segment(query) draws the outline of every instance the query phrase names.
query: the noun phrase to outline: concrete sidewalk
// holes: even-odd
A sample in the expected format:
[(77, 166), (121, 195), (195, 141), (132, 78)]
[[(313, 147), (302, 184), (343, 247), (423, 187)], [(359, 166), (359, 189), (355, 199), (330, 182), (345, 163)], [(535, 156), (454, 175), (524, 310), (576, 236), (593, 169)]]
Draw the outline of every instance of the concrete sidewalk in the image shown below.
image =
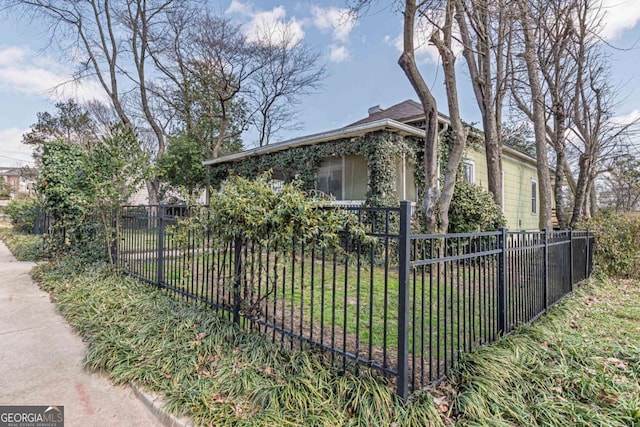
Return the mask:
[(129, 387), (114, 386), (103, 376), (87, 372), (82, 366), (86, 349), (82, 340), (65, 321), (50, 301), (48, 294), (40, 290), (28, 274), (34, 263), (16, 261), (0, 240), (0, 405), (63, 405), (65, 414), (65, 426), (111, 427), (116, 426), (158, 426), (162, 424), (135, 395)]

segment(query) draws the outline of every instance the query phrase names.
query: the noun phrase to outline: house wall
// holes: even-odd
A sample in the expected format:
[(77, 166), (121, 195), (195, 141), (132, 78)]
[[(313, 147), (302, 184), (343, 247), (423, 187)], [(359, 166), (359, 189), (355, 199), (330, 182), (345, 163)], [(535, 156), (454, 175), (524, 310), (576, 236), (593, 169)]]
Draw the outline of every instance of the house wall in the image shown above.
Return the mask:
[[(531, 180), (537, 181), (537, 171), (534, 163), (527, 163), (507, 155), (503, 155), (503, 185), (504, 213), (507, 223), (507, 228), (513, 230), (533, 230), (539, 228), (539, 195), (536, 196), (536, 213), (531, 213)], [(465, 158), (475, 161), (475, 184), (479, 185), (488, 190), (488, 173), (484, 149), (474, 146), (469, 146), (465, 154)]]

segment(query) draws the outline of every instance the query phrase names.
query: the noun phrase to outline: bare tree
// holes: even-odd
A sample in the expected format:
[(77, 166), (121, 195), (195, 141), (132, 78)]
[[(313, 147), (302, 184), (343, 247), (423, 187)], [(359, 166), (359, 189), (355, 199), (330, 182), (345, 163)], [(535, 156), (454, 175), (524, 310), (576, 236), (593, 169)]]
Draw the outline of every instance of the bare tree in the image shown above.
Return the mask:
[(511, 2), (507, 0), (456, 0), (456, 19), (459, 27), (464, 56), (468, 69), (476, 100), (481, 113), (484, 133), (487, 166), (488, 170), (488, 188), (497, 204), (503, 208), (502, 192), (502, 117), (504, 100), (508, 92), (508, 75), (511, 69), (513, 13)]
[(603, 174), (603, 182), (604, 190), (602, 193), (602, 204), (616, 212), (623, 212), (636, 211), (640, 210), (640, 160), (628, 150), (626, 153), (621, 153), (609, 162), (607, 172)]
[(276, 30), (267, 28), (259, 29), (258, 40), (255, 46), (256, 61), (262, 65), (252, 77), (248, 91), (248, 96), (251, 113), (251, 123), (258, 132), (258, 142), (260, 146), (269, 144), (274, 136), (281, 130), (298, 128), (298, 124), (295, 120), (301, 96), (307, 95), (316, 90), (326, 75), (325, 67), (319, 65), (319, 55), (308, 49), (300, 40), (296, 40), (289, 25), (285, 25)]
[[(467, 132), (460, 118), (455, 64), (456, 58), (453, 48), (456, 16), (456, 0), (428, 0), (424, 1), (406, 0), (402, 9), (403, 17), (403, 50), (398, 62), (421, 102), (425, 116), (424, 156), (425, 184), (423, 204), (426, 227), (429, 232), (446, 232), (449, 224), (448, 213), (457, 177), (458, 169), (466, 146)], [(415, 54), (416, 49), (415, 40), (418, 31), (427, 31), (426, 38), (435, 45), (442, 60), (451, 127), (452, 143), (445, 168), (442, 191), (438, 183), (438, 144), (439, 144), (437, 103), (432, 93), (416, 63)], [(371, 5), (371, 0), (356, 0), (351, 2), (353, 11), (359, 12)]]
[(326, 74), (325, 68), (318, 63), (319, 56), (307, 48), (286, 23), (270, 28), (258, 28), (256, 34), (245, 35), (242, 28), (224, 18), (201, 12), (177, 11), (171, 20), (171, 30), (153, 40), (152, 57), (164, 76), (156, 91), (169, 107), (167, 114), (182, 122), (187, 132), (199, 138), (209, 147), (210, 155), (217, 156), (224, 142), (236, 140), (250, 125), (257, 129), (259, 145), (265, 145), (282, 129), (296, 128), (296, 108), (301, 98), (316, 89)]
[[(166, 15), (170, 10), (184, 7), (190, 0), (89, 0), (80, 2), (73, 0), (10, 0), (7, 7), (17, 9), (38, 22), (48, 24), (49, 43), (58, 45), (62, 50), (63, 54), (74, 58), (78, 64), (76, 79), (95, 78), (103, 89), (115, 111), (120, 122), (136, 129), (143, 127), (150, 129), (154, 136), (154, 154), (161, 157), (165, 147), (165, 130), (154, 116), (149, 98), (148, 82), (153, 71), (148, 68), (149, 60), (148, 43), (151, 32), (163, 31), (158, 28), (166, 24)], [(157, 201), (158, 180), (153, 178), (147, 182), (151, 204)]]
[(456, 0), (450, 0), (445, 3), (443, 24), (438, 31), (434, 31), (431, 40), (438, 50), (442, 61), (452, 134), (452, 143), (445, 169), (443, 186), (439, 201), (440, 225), (440, 231), (447, 232), (449, 224), (449, 217), (448, 213), (457, 179), (457, 174), (467, 142), (467, 129), (463, 126), (459, 110), (459, 106), (456, 71), (455, 67), (456, 57), (453, 51), (454, 16), (456, 12)]
[(403, 51), (398, 62), (421, 102), (425, 116), (424, 155), (425, 185), (423, 207), (425, 213), (426, 227), (429, 232), (433, 232), (437, 230), (438, 201), (440, 194), (438, 187), (438, 113), (436, 101), (417, 66), (415, 58), (415, 30), (418, 8), (415, 0), (406, 0), (404, 8), (403, 41)]
[(519, 56), (524, 64), (526, 82), (530, 94), (531, 104), (531, 117), (533, 124), (536, 153), (540, 205), (539, 228), (544, 229), (552, 229), (552, 191), (547, 152), (547, 132), (545, 112), (545, 97), (539, 72), (540, 64), (537, 57), (536, 34), (536, 5), (528, 0), (517, 0), (518, 16), (517, 22), (522, 35), (521, 45), (522, 51)]

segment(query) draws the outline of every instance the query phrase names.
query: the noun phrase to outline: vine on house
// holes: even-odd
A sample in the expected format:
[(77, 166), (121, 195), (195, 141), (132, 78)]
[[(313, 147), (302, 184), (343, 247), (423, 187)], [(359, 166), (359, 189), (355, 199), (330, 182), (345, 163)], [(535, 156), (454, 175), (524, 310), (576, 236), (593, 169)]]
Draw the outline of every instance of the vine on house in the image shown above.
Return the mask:
[[(405, 137), (392, 132), (380, 131), (357, 137), (342, 139), (325, 143), (291, 148), (278, 152), (248, 158), (237, 162), (215, 165), (210, 168), (210, 180), (215, 188), (230, 175), (238, 175), (246, 177), (256, 177), (265, 171), (272, 170), (281, 172), (285, 182), (300, 181), (302, 190), (310, 191), (315, 189), (318, 170), (324, 158), (333, 156), (356, 155), (364, 155), (368, 166), (368, 188), (365, 204), (369, 206), (396, 206), (398, 202), (396, 187), (396, 160), (404, 154), (408, 161), (414, 161), (420, 142), (419, 138)], [(420, 169), (416, 163), (416, 180)]]

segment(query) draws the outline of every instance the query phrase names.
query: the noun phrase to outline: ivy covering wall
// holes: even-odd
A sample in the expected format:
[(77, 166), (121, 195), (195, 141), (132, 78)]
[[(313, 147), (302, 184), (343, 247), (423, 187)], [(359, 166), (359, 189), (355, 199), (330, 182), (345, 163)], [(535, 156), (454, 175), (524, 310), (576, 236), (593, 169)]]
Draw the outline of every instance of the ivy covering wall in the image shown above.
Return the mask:
[[(234, 175), (250, 178), (256, 178), (266, 171), (273, 170), (281, 174), (285, 182), (299, 181), (302, 189), (308, 191), (315, 190), (318, 171), (324, 158), (333, 156), (362, 155), (366, 159), (368, 171), (367, 191), (365, 205), (370, 206), (398, 206), (399, 199), (396, 186), (398, 160), (404, 155), (406, 164), (414, 166), (414, 175), (418, 201), (423, 200), (424, 192), (424, 154), (422, 139), (414, 136), (403, 136), (395, 132), (385, 131), (376, 131), (357, 137), (339, 139), (334, 141), (289, 148), (276, 152), (251, 156), (241, 160), (223, 163), (210, 166), (210, 181), (215, 189), (228, 177)], [(454, 193), (453, 206), (458, 208), (450, 223), (450, 230), (476, 230), (493, 229), (505, 223), (499, 208), (483, 188), (471, 185), (467, 191)], [(450, 134), (445, 133), (439, 146), (439, 156), (442, 163), (447, 162), (451, 141)], [(418, 229), (423, 230), (422, 214), (415, 215)], [(496, 221), (477, 221), (473, 219), (489, 217)], [(477, 138), (470, 138), (469, 144), (479, 144)], [(462, 181), (462, 165), (457, 178)], [(417, 203), (418, 212), (422, 210), (422, 203)], [(482, 197), (483, 203), (477, 204), (478, 197)]]
[(210, 178), (214, 187), (218, 187), (220, 183), (230, 175), (239, 175), (245, 177), (256, 177), (267, 170), (276, 170), (282, 173), (285, 182), (290, 182), (296, 179), (300, 181), (303, 190), (315, 190), (318, 170), (324, 158), (333, 156), (356, 155), (364, 155), (368, 168), (368, 189), (365, 203), (369, 206), (397, 206), (398, 198), (396, 187), (397, 161), (404, 153), (407, 162), (415, 163), (416, 182), (420, 191), (423, 180), (423, 167), (417, 156), (421, 142), (419, 138), (399, 135), (398, 133), (386, 131), (377, 131), (360, 136), (305, 146), (294, 147), (282, 151), (253, 156), (237, 161), (210, 166)]

